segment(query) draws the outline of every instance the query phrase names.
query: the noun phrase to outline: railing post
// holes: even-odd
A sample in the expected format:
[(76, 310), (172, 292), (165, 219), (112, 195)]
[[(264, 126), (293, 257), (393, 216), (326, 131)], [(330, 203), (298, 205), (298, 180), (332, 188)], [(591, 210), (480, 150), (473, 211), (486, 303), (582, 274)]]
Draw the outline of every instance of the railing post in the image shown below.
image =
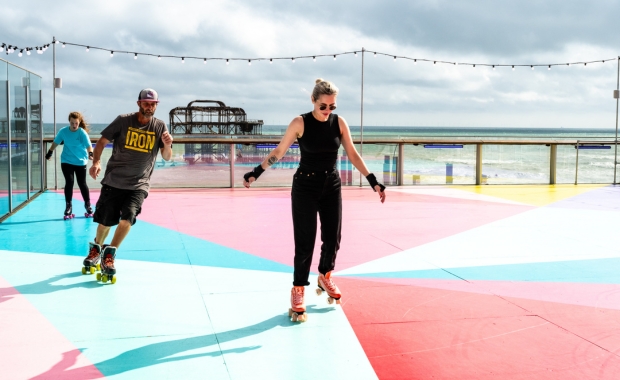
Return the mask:
[(482, 181), (482, 150), (483, 144), (479, 143), (477, 144), (476, 145), (476, 173), (475, 184), (477, 185), (481, 185)]
[(557, 154), (557, 144), (551, 144), (550, 147), (550, 178), (549, 183), (552, 185), (556, 184)]
[(398, 186), (402, 186), (404, 182), (404, 143), (399, 143), (398, 154), (397, 176), (397, 184)]
[(578, 183), (578, 166), (579, 148), (579, 140), (577, 140), (576, 149), (576, 157), (575, 174), (575, 183), (573, 184), (577, 185)]
[(234, 188), (235, 182), (234, 174), (234, 170), (236, 154), (235, 144), (230, 144), (229, 164), (230, 166), (230, 188)]

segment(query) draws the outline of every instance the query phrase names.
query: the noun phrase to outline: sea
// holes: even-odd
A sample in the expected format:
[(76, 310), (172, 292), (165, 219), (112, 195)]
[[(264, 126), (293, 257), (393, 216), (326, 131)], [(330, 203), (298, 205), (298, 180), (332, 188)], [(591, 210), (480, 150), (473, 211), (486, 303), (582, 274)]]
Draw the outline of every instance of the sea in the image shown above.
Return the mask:
[[(379, 138), (414, 138), (418, 137), (439, 138), (446, 142), (452, 139), (485, 141), (482, 154), (483, 168), (483, 182), (490, 184), (549, 184), (551, 149), (546, 145), (507, 145), (493, 144), (493, 140), (550, 140), (606, 141), (610, 143), (578, 150), (572, 145), (559, 145), (557, 151), (556, 182), (564, 183), (613, 183), (615, 178), (616, 147), (613, 143), (617, 130), (609, 128), (506, 128), (480, 127), (373, 126), (363, 126), (364, 144), (361, 148), (365, 162), (372, 172), (383, 173), (383, 181), (388, 184), (396, 184), (398, 144), (373, 144), (371, 140)], [(404, 146), (404, 184), (471, 184), (475, 182), (476, 144), (467, 144), (442, 148), (408, 144)], [(280, 125), (263, 125), (262, 134), (268, 136), (282, 135), (287, 127)], [(108, 124), (91, 124), (90, 136), (97, 136)], [(53, 137), (53, 124), (44, 123), (45, 136)], [(360, 126), (350, 126), (353, 137), (359, 137), (362, 132)], [(64, 124), (57, 124), (57, 129), (62, 128)]]

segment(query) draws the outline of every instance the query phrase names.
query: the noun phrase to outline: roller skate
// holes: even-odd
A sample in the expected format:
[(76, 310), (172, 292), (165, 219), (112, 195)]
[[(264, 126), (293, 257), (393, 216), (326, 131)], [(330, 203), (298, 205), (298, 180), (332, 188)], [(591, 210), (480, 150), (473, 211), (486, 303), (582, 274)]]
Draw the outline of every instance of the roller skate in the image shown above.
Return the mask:
[(100, 260), (102, 247), (98, 244), (93, 242), (89, 242), (89, 252), (87, 256), (83, 262), (82, 274), (93, 274), (97, 271), (101, 271), (101, 267), (98, 261)]
[(114, 266), (114, 261), (116, 253), (117, 248), (112, 246), (106, 246), (103, 250), (101, 254), (101, 273), (97, 273), (97, 280), (105, 283), (109, 280), (112, 285), (116, 282), (116, 270)]
[(86, 210), (85, 214), (84, 214), (86, 218), (93, 217), (93, 210), (90, 204), (90, 202), (86, 202), (85, 205), (85, 210)]
[(289, 316), (292, 322), (304, 322), (307, 320), (306, 307), (305, 308), (304, 294), (305, 288), (302, 286), (294, 286), (291, 290), (291, 307), (289, 310)]
[(320, 296), (324, 292), (326, 292), (328, 296), (327, 300), (328, 304), (332, 304), (336, 301), (336, 305), (341, 303), (340, 299), (342, 295), (339, 289), (336, 285), (331, 278), (331, 271), (324, 275), (319, 273), (318, 282), (318, 287), (315, 292)]
[(72, 212), (72, 206), (71, 202), (67, 202), (66, 204), (66, 208), (64, 212), (64, 220), (66, 220), (74, 218), (75, 216)]

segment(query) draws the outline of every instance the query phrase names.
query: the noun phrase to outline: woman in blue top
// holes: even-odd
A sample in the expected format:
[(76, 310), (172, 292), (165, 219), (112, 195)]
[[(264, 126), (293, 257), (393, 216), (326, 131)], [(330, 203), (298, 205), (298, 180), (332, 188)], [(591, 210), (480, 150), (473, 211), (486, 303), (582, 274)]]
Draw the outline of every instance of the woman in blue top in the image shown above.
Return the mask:
[(345, 119), (333, 113), (336, 108), (337, 88), (333, 83), (317, 78), (311, 97), (313, 110), (293, 119), (279, 144), (260, 165), (244, 175), (244, 186), (248, 188), (264, 171), (283, 157), (293, 142), (298, 140), (301, 156), (299, 167), (294, 176), (291, 194), (295, 250), (294, 263), (294, 277), (289, 315), (294, 322), (302, 322), (306, 321), (304, 294), (304, 287), (310, 284), (308, 281), (317, 231), (317, 213), (321, 223), (321, 256), (318, 269), (319, 273), (317, 290), (318, 294), (327, 293), (329, 303), (340, 303), (341, 293), (331, 277), (332, 272), (335, 268), (336, 256), (340, 246), (342, 214), (341, 182), (336, 164), (340, 147), (342, 146), (351, 162), (367, 179), (372, 189), (379, 194), (380, 202), (384, 202), (386, 197), (385, 188), (368, 169), (363, 160), (355, 148), (348, 125)]
[(89, 129), (81, 113), (77, 112), (71, 112), (68, 118), (70, 125), (61, 129), (56, 136), (51, 147), (46, 155), (46, 159), (50, 160), (54, 150), (59, 144), (65, 144), (61, 156), (61, 167), (66, 183), (64, 190), (66, 205), (64, 216), (65, 220), (74, 217), (72, 210), (72, 199), (74, 183), (74, 175), (77, 179), (78, 185), (85, 203), (86, 217), (91, 217), (93, 213), (90, 201), (89, 189), (86, 182), (86, 169), (88, 160), (93, 158), (93, 149), (88, 135)]

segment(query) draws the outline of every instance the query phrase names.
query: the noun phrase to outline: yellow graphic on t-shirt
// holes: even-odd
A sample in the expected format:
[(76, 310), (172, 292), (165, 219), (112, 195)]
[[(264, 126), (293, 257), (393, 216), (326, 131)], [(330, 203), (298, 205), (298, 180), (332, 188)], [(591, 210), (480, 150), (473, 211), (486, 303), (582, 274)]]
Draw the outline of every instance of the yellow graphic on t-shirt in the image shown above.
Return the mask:
[(125, 148), (147, 153), (151, 152), (154, 146), (155, 142), (155, 132), (141, 130), (135, 128), (129, 127), (126, 137)]

